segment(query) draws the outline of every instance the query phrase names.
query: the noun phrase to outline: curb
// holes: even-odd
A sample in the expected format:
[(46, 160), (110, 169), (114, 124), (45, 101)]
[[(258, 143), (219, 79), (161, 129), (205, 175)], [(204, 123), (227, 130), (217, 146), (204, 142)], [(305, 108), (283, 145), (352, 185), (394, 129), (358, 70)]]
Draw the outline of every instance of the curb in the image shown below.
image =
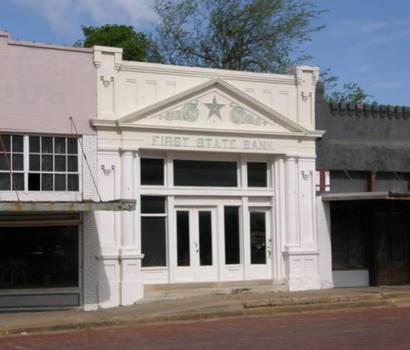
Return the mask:
[(73, 323), (30, 327), (17, 327), (8, 329), (0, 330), (0, 337), (57, 332), (61, 332), (85, 330), (112, 327), (121, 327), (137, 325), (147, 325), (184, 322), (228, 318), (251, 316), (267, 316), (302, 313), (329, 311), (328, 312), (346, 309), (376, 308), (397, 306), (379, 294), (373, 294), (372, 296), (368, 295), (357, 297), (350, 296), (346, 297), (321, 298), (314, 300), (306, 298), (306, 300), (297, 300), (288, 299), (280, 302), (273, 300), (261, 302), (246, 302), (232, 309), (227, 310), (180, 313), (168, 315), (154, 315), (140, 318), (136, 317), (115, 317), (111, 319), (104, 319), (92, 321), (81, 321)]

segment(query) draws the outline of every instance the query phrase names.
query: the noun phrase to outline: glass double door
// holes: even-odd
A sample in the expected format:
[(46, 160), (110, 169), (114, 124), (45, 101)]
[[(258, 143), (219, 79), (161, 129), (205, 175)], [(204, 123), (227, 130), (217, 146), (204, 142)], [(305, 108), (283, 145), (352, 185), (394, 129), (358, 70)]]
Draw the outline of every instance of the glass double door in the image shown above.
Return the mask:
[(180, 282), (203, 281), (216, 281), (218, 277), (217, 268), (217, 250), (216, 227), (216, 210), (213, 208), (180, 208), (176, 210), (176, 264), (175, 279)]

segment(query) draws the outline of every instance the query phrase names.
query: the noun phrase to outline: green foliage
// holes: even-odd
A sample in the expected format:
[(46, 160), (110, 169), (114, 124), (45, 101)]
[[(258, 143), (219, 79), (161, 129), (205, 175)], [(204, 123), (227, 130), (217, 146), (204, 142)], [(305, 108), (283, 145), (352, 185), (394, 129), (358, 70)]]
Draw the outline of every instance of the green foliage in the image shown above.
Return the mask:
[(154, 6), (159, 18), (157, 33), (159, 50), (166, 63), (246, 71), (267, 72), (283, 72), (289, 66), (308, 59), (301, 48), (301, 45), (311, 40), (311, 34), (323, 28), (313, 25), (312, 21), (318, 17), (321, 12), (317, 10), (312, 1), (290, 0), (156, 0)]
[(336, 91), (330, 94), (329, 99), (332, 101), (343, 103), (353, 103), (358, 104), (369, 103), (371, 102), (367, 99), (372, 96), (368, 94), (356, 83), (345, 83), (341, 91)]
[(107, 24), (99, 27), (87, 26), (81, 26), (84, 36), (84, 40), (77, 41), (74, 45), (78, 47), (91, 47), (95, 45), (99, 45), (113, 47), (118, 47), (123, 48), (123, 57), (125, 60), (144, 61), (157, 62), (161, 60), (157, 50), (156, 45), (146, 34), (140, 32), (136, 32), (132, 26), (111, 24)]
[(325, 98), (328, 102), (347, 103), (359, 104), (370, 103), (376, 103), (369, 100), (372, 96), (368, 94), (356, 83), (349, 82), (344, 84), (341, 88), (338, 83), (339, 77), (332, 75), (329, 69), (326, 70), (322, 71), (321, 76), (321, 80), (324, 85)]

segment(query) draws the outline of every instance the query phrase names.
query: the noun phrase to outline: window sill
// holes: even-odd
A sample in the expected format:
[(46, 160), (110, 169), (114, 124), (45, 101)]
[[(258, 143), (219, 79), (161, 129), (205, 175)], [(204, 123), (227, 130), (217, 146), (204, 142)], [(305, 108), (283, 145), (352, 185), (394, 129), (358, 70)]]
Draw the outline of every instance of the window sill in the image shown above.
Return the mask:
[(154, 267), (141, 267), (142, 271), (163, 271), (168, 270), (168, 267), (166, 266), (157, 267), (153, 266)]
[(30, 191), (26, 192), (22, 191), (18, 191), (18, 199), (15, 191), (0, 191), (0, 200), (5, 201), (14, 201), (18, 200), (23, 201), (82, 201), (82, 192), (65, 192), (61, 191), (56, 192), (38, 191)]

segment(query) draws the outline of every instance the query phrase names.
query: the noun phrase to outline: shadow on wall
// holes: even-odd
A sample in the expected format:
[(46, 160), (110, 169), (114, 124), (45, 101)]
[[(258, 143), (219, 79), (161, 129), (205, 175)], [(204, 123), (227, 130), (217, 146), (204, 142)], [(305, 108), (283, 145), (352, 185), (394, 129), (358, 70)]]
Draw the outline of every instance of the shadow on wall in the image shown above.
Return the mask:
[(98, 214), (95, 212), (84, 213), (84, 233), (83, 237), (84, 245), (84, 260), (85, 272), (83, 277), (84, 283), (84, 309), (89, 311), (98, 309), (100, 307), (113, 307), (119, 305), (119, 283), (118, 279), (119, 273), (119, 265), (118, 258), (114, 257), (107, 257), (103, 258), (103, 254), (100, 239), (98, 232), (97, 220), (96, 215), (115, 215), (113, 212), (101, 212)]

